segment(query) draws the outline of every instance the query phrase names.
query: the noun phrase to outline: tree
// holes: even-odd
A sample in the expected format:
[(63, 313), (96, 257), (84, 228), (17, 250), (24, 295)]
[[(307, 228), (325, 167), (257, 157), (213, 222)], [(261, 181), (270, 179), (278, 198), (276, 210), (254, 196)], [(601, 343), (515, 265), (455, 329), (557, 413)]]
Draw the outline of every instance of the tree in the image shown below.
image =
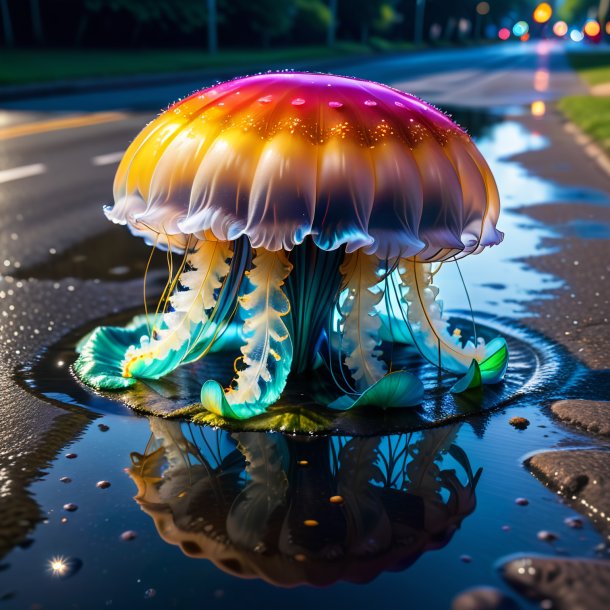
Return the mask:
[(339, 2), (340, 23), (344, 29), (348, 30), (352, 37), (358, 37), (362, 43), (368, 43), (371, 27), (379, 23), (382, 17), (382, 8), (387, 4), (391, 4), (391, 2), (380, 0), (365, 0), (357, 2)]
[(337, 21), (337, 4), (338, 0), (329, 0), (329, 14), (330, 18), (328, 22), (327, 37), (327, 46), (334, 46), (336, 37)]
[(563, 4), (559, 7), (558, 12), (562, 19), (570, 23), (581, 20), (583, 20), (591, 13), (596, 14), (599, 6), (599, 0), (564, 0)]
[(263, 47), (269, 47), (272, 39), (279, 37), (285, 34), (291, 29), (296, 13), (295, 1), (291, 0), (233, 0), (227, 7), (227, 11), (231, 11), (233, 20), (241, 22), (261, 41)]
[(336, 0), (318, 0), (295, 0), (296, 11), (290, 36), (291, 41), (299, 44), (306, 43), (320, 43), (325, 42), (331, 47), (334, 43), (334, 28), (331, 7), (332, 2), (336, 2)]
[(39, 44), (43, 44), (44, 40), (39, 0), (30, 0), (30, 4), (32, 27), (33, 36), (35, 41)]
[(127, 16), (133, 20), (132, 43), (136, 42), (143, 27), (153, 25), (167, 30), (171, 29), (178, 32), (189, 33), (197, 29), (201, 29), (206, 21), (206, 8), (201, 0), (181, 0), (177, 2), (173, 0), (85, 0), (85, 8), (91, 13), (102, 13), (107, 11)]
[(5, 42), (6, 46), (11, 47), (14, 45), (14, 37), (11, 17), (8, 4), (8, 0), (0, 0), (0, 11), (2, 16), (3, 30)]
[(216, 0), (207, 0), (207, 18), (208, 40), (208, 50), (210, 54), (214, 54), (218, 51), (217, 32), (217, 22), (218, 24), (217, 5)]

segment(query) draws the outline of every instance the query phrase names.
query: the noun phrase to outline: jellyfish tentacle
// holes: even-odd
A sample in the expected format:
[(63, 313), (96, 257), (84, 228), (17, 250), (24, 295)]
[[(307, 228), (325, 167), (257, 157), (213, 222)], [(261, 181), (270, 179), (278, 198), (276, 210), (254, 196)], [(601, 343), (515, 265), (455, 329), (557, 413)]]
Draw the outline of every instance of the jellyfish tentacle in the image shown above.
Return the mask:
[(273, 252), (257, 248), (252, 263), (252, 269), (246, 273), (252, 290), (239, 297), (239, 313), (244, 320), (243, 331), (245, 342), (241, 349), (243, 368), (237, 370), (230, 387), (222, 395), (216, 382), (208, 381), (202, 389), (202, 405), (214, 414), (237, 419), (246, 419), (262, 413), (279, 398), (285, 386), (292, 362), (293, 348), (290, 334), (283, 318), (290, 313), (290, 303), (282, 288), (293, 267), (283, 251)]
[[(476, 345), (470, 340), (463, 343), (460, 331), (456, 329), (452, 334), (448, 331), (449, 323), (443, 315), (442, 304), (438, 299), (439, 289), (433, 282), (434, 274), (431, 263), (423, 263), (410, 259), (402, 259), (399, 270), (402, 298), (407, 310), (405, 319), (414, 342), (419, 350), (426, 359), (440, 368), (453, 373), (462, 374), (468, 370), (473, 360), (483, 363), (506, 344), (501, 340), (492, 340), (487, 345), (482, 338), (478, 337)], [(503, 377), (503, 373), (495, 377)], [(494, 377), (494, 382), (500, 380)]]
[(379, 348), (381, 321), (375, 309), (383, 297), (383, 291), (372, 292), (381, 279), (377, 275), (379, 260), (374, 256), (367, 255), (360, 251), (344, 255), (346, 256), (339, 270), (343, 276), (342, 292), (347, 292), (346, 297), (339, 307), (343, 326), (341, 346), (346, 355), (345, 362), (356, 385), (357, 392), (361, 392), (382, 378), (387, 373), (387, 365), (381, 360), (382, 352)]
[(122, 364), (123, 376), (130, 377), (156, 379), (170, 372), (182, 363), (197, 359), (214, 339), (217, 322), (213, 318), (223, 280), (229, 273), (232, 253), (227, 242), (211, 241), (202, 241), (186, 258), (187, 270), (180, 273), (178, 280), (179, 285), (168, 300), (172, 309), (162, 314), (160, 323), (153, 326), (150, 335), (142, 338), (139, 346), (132, 346), (127, 350)]

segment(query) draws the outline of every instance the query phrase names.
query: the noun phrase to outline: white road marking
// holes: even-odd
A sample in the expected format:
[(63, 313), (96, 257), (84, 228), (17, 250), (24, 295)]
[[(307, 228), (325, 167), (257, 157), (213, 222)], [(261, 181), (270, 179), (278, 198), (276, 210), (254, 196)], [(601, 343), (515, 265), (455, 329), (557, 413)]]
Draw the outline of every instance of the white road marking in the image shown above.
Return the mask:
[(101, 166), (114, 164), (119, 163), (122, 158), (124, 154), (124, 150), (119, 152), (112, 153), (96, 156), (91, 159), (94, 166)]
[(39, 164), (34, 164), (0, 171), (0, 184), (41, 174), (45, 172), (47, 168), (44, 164), (38, 163)]

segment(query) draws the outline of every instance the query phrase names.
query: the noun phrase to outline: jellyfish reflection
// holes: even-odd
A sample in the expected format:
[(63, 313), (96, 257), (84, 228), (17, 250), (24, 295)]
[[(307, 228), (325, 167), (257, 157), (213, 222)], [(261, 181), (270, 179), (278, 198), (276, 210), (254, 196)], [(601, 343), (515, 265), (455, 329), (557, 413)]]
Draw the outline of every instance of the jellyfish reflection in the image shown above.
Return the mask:
[(481, 470), (473, 473), (465, 452), (454, 442), (458, 426), (384, 437), (303, 437), (249, 432), (233, 433), (151, 418), (151, 438), (144, 454), (133, 453), (129, 473), (138, 488), (136, 502), (151, 516), (162, 539), (177, 546), (188, 556), (208, 559), (224, 571), (243, 578), (257, 577), (276, 585), (288, 587), (303, 584), (323, 586), (342, 580), (358, 583), (368, 582), (384, 571), (403, 571), (426, 551), (445, 547), (464, 518), (473, 512), (476, 506), (475, 489)]

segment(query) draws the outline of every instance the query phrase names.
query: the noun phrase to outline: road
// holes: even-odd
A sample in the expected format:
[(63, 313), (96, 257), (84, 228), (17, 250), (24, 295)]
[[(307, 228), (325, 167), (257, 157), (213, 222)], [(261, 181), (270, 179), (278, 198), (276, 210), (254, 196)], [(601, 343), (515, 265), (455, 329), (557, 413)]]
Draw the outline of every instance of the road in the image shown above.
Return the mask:
[[(52, 248), (58, 252), (107, 228), (100, 215), (100, 205), (111, 201), (112, 178), (121, 153), (132, 138), (160, 109), (187, 93), (213, 83), (196, 81), (147, 87), (22, 100), (3, 104), (0, 116), (0, 221), (5, 228), (0, 239), (5, 274), (16, 268), (22, 269), (44, 262)], [(383, 82), (410, 92), (439, 105), (494, 108), (529, 104), (535, 100), (547, 101), (564, 94), (583, 91), (581, 83), (567, 67), (562, 47), (543, 42), (536, 45), (509, 44), (459, 50), (446, 50), (369, 60), (359, 64), (342, 66), (341, 73)]]
[[(0, 491), (8, 500), (0, 511), (0, 520), (17, 524), (8, 533), (4, 531), (0, 554), (25, 535), (36, 517), (36, 505), (27, 495), (26, 486), (65, 443), (87, 425), (89, 417), (80, 410), (66, 410), (32, 397), (15, 379), (14, 372), (66, 332), (113, 311), (138, 304), (141, 299), (141, 276), (135, 263), (145, 251), (119, 227), (109, 226), (101, 212), (101, 205), (112, 201), (112, 178), (121, 154), (132, 138), (162, 107), (191, 91), (212, 83), (197, 81), (16, 100), (0, 104), (0, 346), (0, 464)], [(513, 43), (458, 50), (443, 50), (368, 60), (352, 65), (342, 64), (338, 72), (381, 81), (418, 95), (438, 105), (482, 109), (494, 113), (526, 113), (519, 121), (532, 123), (528, 108), (534, 102), (549, 102), (562, 95), (584, 92), (584, 87), (567, 65), (564, 46), (547, 42), (525, 44)], [(560, 140), (554, 154), (528, 160), (541, 172), (552, 173), (552, 180), (571, 180), (608, 193), (608, 178), (581, 154), (571, 154), (580, 148), (564, 133), (557, 115), (549, 113), (529, 129)]]

